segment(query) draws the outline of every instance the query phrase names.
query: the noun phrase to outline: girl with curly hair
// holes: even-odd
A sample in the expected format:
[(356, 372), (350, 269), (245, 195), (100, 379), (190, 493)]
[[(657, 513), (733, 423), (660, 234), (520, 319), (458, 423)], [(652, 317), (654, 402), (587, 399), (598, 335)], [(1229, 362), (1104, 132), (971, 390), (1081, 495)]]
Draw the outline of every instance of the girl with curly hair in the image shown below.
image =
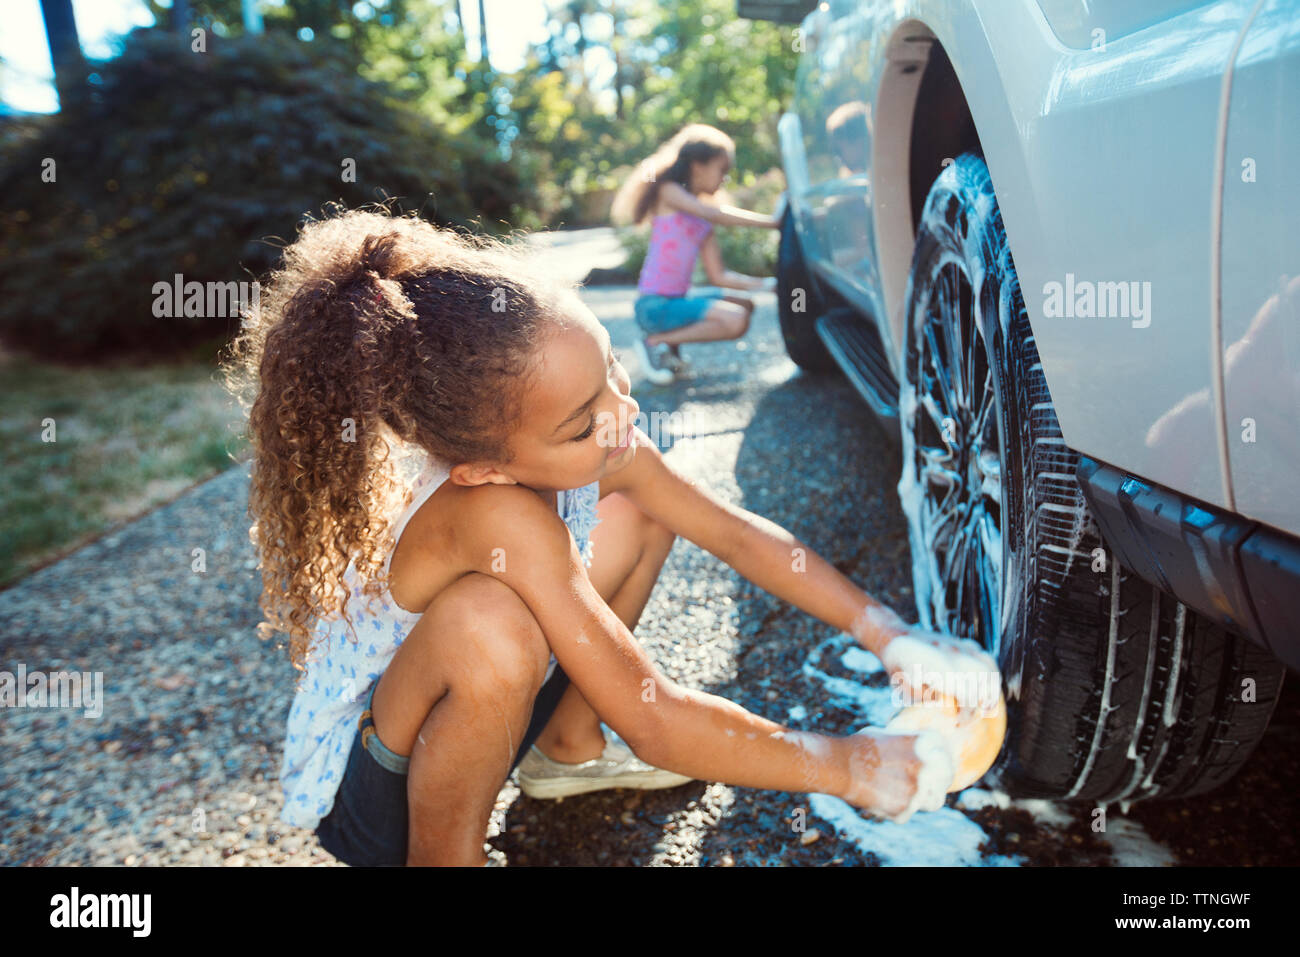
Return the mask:
[(647, 381), (665, 385), (686, 367), (679, 347), (685, 343), (739, 339), (748, 331), (754, 300), (713, 290), (699, 290), (689, 295), (691, 279), (697, 260), (701, 261), (713, 287), (755, 291), (775, 289), (773, 280), (736, 273), (725, 266), (714, 228), (721, 225), (780, 229), (781, 216), (760, 214), (718, 202), (718, 194), (734, 163), (736, 145), (726, 133), (708, 124), (692, 123), (683, 128), (640, 165), (614, 198), (610, 215), (615, 222), (638, 224), (651, 219), (651, 232), (646, 256), (640, 273), (634, 315), (644, 337), (634, 342), (634, 351)]
[[(315, 828), (325, 849), (353, 865), (483, 864), (485, 834), (498, 792), (517, 765), (525, 792), (549, 798), (607, 787), (671, 787), (698, 777), (747, 787), (828, 793), (895, 820), (941, 805), (954, 760), (942, 735), (870, 729), (846, 738), (793, 731), (715, 695), (679, 686), (661, 671), (631, 635), (676, 535), (715, 553), (752, 581), (852, 635), (896, 670), (918, 655), (951, 653), (959, 664), (990, 667), (990, 660), (945, 638), (930, 645), (785, 530), (701, 489), (674, 471), (646, 435), (629, 425), (639, 411), (607, 333), (571, 288), (557, 285), (513, 247), (379, 212), (350, 211), (305, 226), (245, 321), (229, 368), (254, 393), (249, 420), (254, 452), (249, 506), (262, 569), (263, 633), (286, 632), (293, 664), (303, 672), (289, 714), (281, 775), (286, 823)], [(625, 743), (605, 739), (602, 719)]]

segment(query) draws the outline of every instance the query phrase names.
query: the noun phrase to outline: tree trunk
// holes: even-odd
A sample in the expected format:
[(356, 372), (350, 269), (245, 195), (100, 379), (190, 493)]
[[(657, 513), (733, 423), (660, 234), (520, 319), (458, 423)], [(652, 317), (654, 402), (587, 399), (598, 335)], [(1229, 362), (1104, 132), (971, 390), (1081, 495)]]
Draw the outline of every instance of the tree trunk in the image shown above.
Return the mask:
[(460, 4), (460, 0), (452, 0), (451, 4), (451, 8), (455, 18), (456, 30), (459, 39), (461, 50), (461, 59), (468, 61), (467, 37), (464, 26), (464, 22)]
[(86, 73), (84, 60), (81, 49), (71, 0), (41, 0), (41, 6), (55, 78), (55, 84), (61, 106), (65, 103), (67, 94), (84, 82)]
[(481, 60), (483, 67), (490, 70), (490, 65), (488, 39), (485, 11), (485, 0), (477, 0), (479, 21)]
[(623, 91), (623, 66), (622, 57), (618, 47), (614, 45), (613, 52), (615, 63), (615, 69), (613, 83), (615, 98), (616, 118), (621, 121), (625, 119), (625, 111)]

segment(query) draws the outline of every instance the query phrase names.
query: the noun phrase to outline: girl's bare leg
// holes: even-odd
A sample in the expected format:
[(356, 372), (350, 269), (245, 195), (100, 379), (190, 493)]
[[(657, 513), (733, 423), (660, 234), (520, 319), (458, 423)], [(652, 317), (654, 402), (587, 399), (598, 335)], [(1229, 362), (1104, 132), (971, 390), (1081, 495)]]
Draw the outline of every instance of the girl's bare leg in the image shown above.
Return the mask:
[(375, 689), (372, 709), (376, 735), (393, 752), (410, 757), (407, 784), (409, 818), (407, 865), (482, 865), (485, 860), (483, 845), (493, 806), (524, 735), (549, 661), (549, 647), (539, 625), (515, 591), (491, 577), (476, 573), (465, 576), (439, 594), (399, 648)]
[[(675, 538), (672, 532), (650, 518), (628, 499), (614, 492), (601, 500), (597, 511), (601, 521), (592, 532), (593, 559), (590, 576), (593, 586), (628, 629), (634, 631)], [(537, 747), (552, 760), (564, 763), (580, 763), (599, 756), (605, 745), (599, 717), (572, 683), (536, 743)]]
[(722, 341), (741, 338), (747, 332), (755, 304), (750, 300), (738, 297), (724, 297), (713, 304), (701, 319), (693, 324), (669, 331), (648, 336), (645, 341), (649, 345), (668, 344), (672, 345), (690, 342)]

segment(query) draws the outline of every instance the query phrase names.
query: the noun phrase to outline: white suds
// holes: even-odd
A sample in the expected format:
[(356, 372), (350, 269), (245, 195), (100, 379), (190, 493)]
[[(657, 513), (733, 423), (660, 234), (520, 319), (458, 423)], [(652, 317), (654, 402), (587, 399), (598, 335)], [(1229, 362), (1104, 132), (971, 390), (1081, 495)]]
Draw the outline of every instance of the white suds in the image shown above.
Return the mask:
[(1068, 828), (1073, 822), (1073, 818), (1060, 804), (1042, 799), (1012, 799), (1002, 790), (971, 787), (961, 792), (956, 799), (956, 806), (968, 810), (977, 810), (987, 807), (995, 807), (1002, 810), (1017, 809), (1030, 814), (1039, 825), (1051, 828)]
[(908, 732), (872, 729), (875, 736), (886, 734), (916, 734), (915, 753), (922, 765), (917, 777), (917, 787), (911, 801), (904, 811), (892, 819), (899, 824), (907, 823), (917, 811), (933, 812), (944, 806), (948, 786), (953, 780), (955, 770), (953, 760), (942, 735), (933, 731)]
[[(1041, 799), (1012, 799), (1002, 790), (971, 787), (954, 796), (953, 806), (913, 815), (906, 825), (872, 817), (843, 800), (822, 794), (810, 794), (810, 813), (832, 825), (841, 837), (890, 866), (1015, 866), (1026, 862), (1021, 856), (979, 852), (990, 837), (967, 813), (988, 807), (1029, 813), (1037, 827), (1066, 843), (1064, 832), (1074, 825), (1074, 817), (1063, 804)], [(828, 703), (856, 714), (861, 725), (874, 725), (880, 731), (900, 709), (887, 686), (872, 687), (822, 670), (822, 663), (844, 665), (861, 660), (852, 654), (857, 644), (849, 634), (839, 634), (815, 646), (802, 667), (803, 674), (815, 680), (827, 694)], [(1106, 836), (1118, 864), (1169, 862), (1169, 852), (1150, 841), (1136, 824), (1111, 818)], [(1002, 827), (1013, 829), (1009, 821)]]
[(1073, 496), (1074, 500), (1069, 507), (1074, 513), (1069, 538), (1065, 570), (1061, 575), (1062, 582), (1067, 579), (1073, 562), (1076, 556), (1081, 556), (1086, 559), (1092, 556), (1078, 551), (1080, 545), (1084, 536), (1092, 530), (1092, 521), (1088, 515), (1086, 502), (1083, 495), (1082, 487), (1075, 483), (1070, 483), (1073, 489)]
[(885, 666), (891, 670), (899, 670), (915, 665), (925, 671), (965, 674), (999, 673), (997, 664), (979, 644), (971, 639), (940, 635), (924, 636), (908, 634), (896, 636), (885, 650)]
[(831, 675), (820, 668), (823, 657), (832, 658), (837, 652), (842, 656), (858, 647), (852, 636), (842, 633), (820, 643), (815, 647), (801, 667), (802, 673), (820, 683), (829, 694), (831, 704), (859, 715), (863, 723), (882, 727), (899, 711), (899, 705), (894, 699), (892, 689), (888, 687), (871, 687), (852, 679)]
[(789, 740), (800, 746), (804, 750), (818, 760), (825, 760), (829, 758), (831, 751), (830, 743), (824, 736), (798, 731), (787, 731), (784, 736)]
[(906, 824), (866, 818), (854, 807), (841, 799), (814, 793), (810, 798), (810, 813), (831, 824), (842, 838), (856, 844), (862, 851), (875, 855), (883, 866), (1019, 866), (1021, 858), (981, 853), (979, 848), (987, 839), (987, 835), (977, 823), (957, 810), (945, 807), (933, 812), (915, 816)]
[(783, 739), (793, 743), (800, 749), (799, 762), (803, 780), (801, 791), (814, 789), (821, 773), (825, 768), (825, 762), (830, 758), (831, 748), (829, 740), (821, 736), (810, 733), (790, 730), (774, 732), (771, 737), (778, 740)]
[(874, 655), (860, 647), (850, 647), (841, 657), (841, 663), (848, 669), (865, 675), (882, 671), (881, 661)]
[(914, 439), (912, 433), (913, 425), (919, 404), (914, 387), (905, 381), (900, 390), (899, 419), (902, 442), (902, 459), (905, 464), (897, 488), (900, 504), (908, 522), (914, 595), (920, 627), (928, 629), (933, 627), (932, 601), (934, 584), (941, 580), (934, 554), (933, 531), (930, 540), (922, 540), (921, 515), (923, 492), (914, 472)]
[(1154, 842), (1146, 833), (1139, 823), (1119, 817), (1110, 817), (1106, 824), (1106, 830), (1099, 834), (1110, 846), (1117, 866), (1164, 867), (1176, 865), (1178, 861), (1168, 849)]
[(964, 707), (994, 708), (1001, 693), (1001, 675), (996, 663), (975, 640), (922, 632), (896, 636), (883, 651), (884, 666), (890, 674), (901, 673), (902, 680), (913, 695), (922, 693), (923, 685), (938, 694), (952, 698)]

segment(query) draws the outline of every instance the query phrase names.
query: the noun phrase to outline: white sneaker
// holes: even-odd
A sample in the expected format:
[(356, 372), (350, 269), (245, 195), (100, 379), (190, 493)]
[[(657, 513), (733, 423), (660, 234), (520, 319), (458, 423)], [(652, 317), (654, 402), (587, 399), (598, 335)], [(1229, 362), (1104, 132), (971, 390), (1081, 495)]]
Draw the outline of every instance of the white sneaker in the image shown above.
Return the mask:
[(518, 781), (522, 792), (532, 798), (553, 799), (611, 788), (650, 789), (672, 788), (691, 782), (692, 778), (652, 766), (640, 761), (624, 743), (606, 734), (606, 747), (599, 757), (577, 764), (569, 764), (553, 761), (534, 745), (518, 765)]
[(643, 377), (652, 383), (658, 385), (663, 385), (673, 382), (675, 378), (674, 372), (668, 365), (669, 347), (663, 344), (649, 347), (643, 339), (636, 339), (633, 344), (633, 349), (637, 357)]

